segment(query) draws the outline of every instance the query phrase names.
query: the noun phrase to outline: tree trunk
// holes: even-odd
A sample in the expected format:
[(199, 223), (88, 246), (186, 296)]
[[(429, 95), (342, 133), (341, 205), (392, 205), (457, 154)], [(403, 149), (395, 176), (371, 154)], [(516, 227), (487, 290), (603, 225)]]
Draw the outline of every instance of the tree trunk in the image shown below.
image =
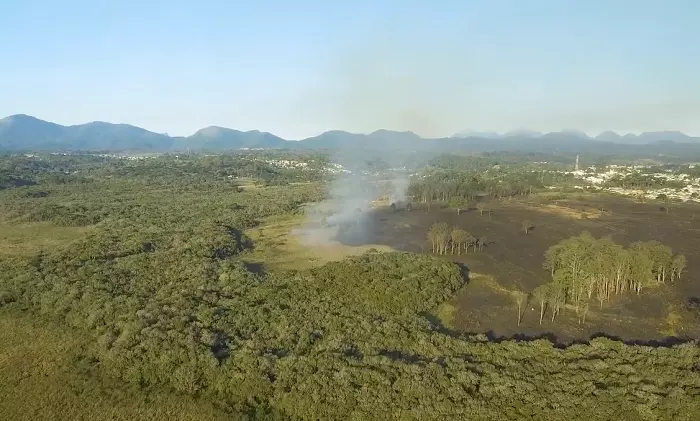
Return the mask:
[(545, 304), (542, 300), (540, 303), (541, 310), (540, 308), (540, 316), (539, 323), (541, 326), (543, 319), (545, 307)]

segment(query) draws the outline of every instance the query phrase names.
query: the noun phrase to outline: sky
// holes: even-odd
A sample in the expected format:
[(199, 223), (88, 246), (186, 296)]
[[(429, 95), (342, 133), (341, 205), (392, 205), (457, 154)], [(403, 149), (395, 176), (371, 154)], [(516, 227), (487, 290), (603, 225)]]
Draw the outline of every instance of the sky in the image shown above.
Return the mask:
[(97, 121), (132, 124), (160, 133), (185, 136), (211, 124), (238, 129), (268, 131), (288, 139), (300, 139), (333, 129), (364, 133), (379, 129), (413, 131), (425, 137), (448, 136), (460, 130), (500, 131), (525, 128), (544, 131), (576, 129), (592, 134), (607, 130), (631, 132), (674, 129), (700, 136), (700, 2), (693, 0), (484, 0), (426, 1), (370, 0), (142, 1), (0, 0), (0, 115), (25, 114), (66, 125)]

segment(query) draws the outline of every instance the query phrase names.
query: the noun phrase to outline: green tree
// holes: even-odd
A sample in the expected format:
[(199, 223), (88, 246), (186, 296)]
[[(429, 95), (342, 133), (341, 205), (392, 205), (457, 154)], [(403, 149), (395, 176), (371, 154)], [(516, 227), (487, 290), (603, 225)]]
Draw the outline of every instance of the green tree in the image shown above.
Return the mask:
[(451, 238), (451, 231), (449, 227), (446, 223), (436, 223), (435, 222), (428, 233), (428, 239), (431, 241), (433, 253), (446, 254), (447, 248)]
[(449, 206), (457, 210), (457, 214), (460, 215), (461, 211), (464, 210), (468, 209), (469, 204), (466, 198), (465, 198), (461, 196), (454, 196), (450, 199), (449, 204)]
[(527, 304), (528, 298), (528, 294), (519, 289), (512, 292), (514, 299), (516, 302), (518, 311), (517, 316), (517, 325), (520, 326), (522, 320), (523, 312), (523, 307)]
[(674, 256), (671, 262), (671, 279), (681, 280), (680, 279), (683, 271), (687, 265), (687, 260), (685, 256), (680, 254)]
[(551, 321), (554, 322), (555, 318), (559, 313), (561, 309), (564, 305), (566, 301), (566, 296), (564, 287), (560, 284), (555, 282), (551, 286), (548, 297), (548, 307), (550, 307), (552, 311), (552, 316)]
[(452, 251), (453, 255), (455, 246), (457, 247), (457, 254), (461, 256), (462, 246), (464, 245), (466, 250), (466, 243), (469, 237), (469, 233), (462, 229), (454, 227), (451, 234)]
[(549, 297), (551, 288), (551, 283), (540, 285), (533, 290), (532, 295), (537, 301), (540, 306), (540, 311), (539, 324), (542, 324), (543, 319), (547, 305), (549, 301)]

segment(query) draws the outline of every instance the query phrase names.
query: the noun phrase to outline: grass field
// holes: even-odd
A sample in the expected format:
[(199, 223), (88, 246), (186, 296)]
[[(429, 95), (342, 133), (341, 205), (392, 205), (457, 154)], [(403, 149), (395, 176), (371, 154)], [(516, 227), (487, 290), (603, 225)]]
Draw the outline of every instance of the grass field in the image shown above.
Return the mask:
[(67, 243), (84, 235), (92, 229), (88, 227), (63, 227), (57, 226), (49, 222), (39, 222), (15, 224), (0, 219), (0, 255), (13, 256), (33, 253)]

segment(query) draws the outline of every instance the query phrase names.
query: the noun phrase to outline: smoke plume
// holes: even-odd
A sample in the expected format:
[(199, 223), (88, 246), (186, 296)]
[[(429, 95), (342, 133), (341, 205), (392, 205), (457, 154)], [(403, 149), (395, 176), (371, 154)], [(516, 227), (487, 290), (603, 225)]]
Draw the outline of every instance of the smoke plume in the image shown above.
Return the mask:
[(378, 169), (368, 164), (369, 160), (354, 156), (348, 161), (347, 157), (336, 154), (332, 159), (337, 163), (343, 162), (343, 170), (332, 175), (333, 179), (328, 185), (328, 197), (322, 202), (310, 205), (305, 209), (306, 218), (304, 224), (293, 232), (303, 244), (311, 246), (322, 246), (337, 241), (347, 244), (359, 245), (371, 242), (375, 220), (371, 215), (379, 207), (386, 207), (393, 203), (397, 206), (403, 206), (406, 202), (406, 195), (409, 184), (409, 177), (405, 171), (396, 169), (397, 163), (388, 163), (388, 168)]

